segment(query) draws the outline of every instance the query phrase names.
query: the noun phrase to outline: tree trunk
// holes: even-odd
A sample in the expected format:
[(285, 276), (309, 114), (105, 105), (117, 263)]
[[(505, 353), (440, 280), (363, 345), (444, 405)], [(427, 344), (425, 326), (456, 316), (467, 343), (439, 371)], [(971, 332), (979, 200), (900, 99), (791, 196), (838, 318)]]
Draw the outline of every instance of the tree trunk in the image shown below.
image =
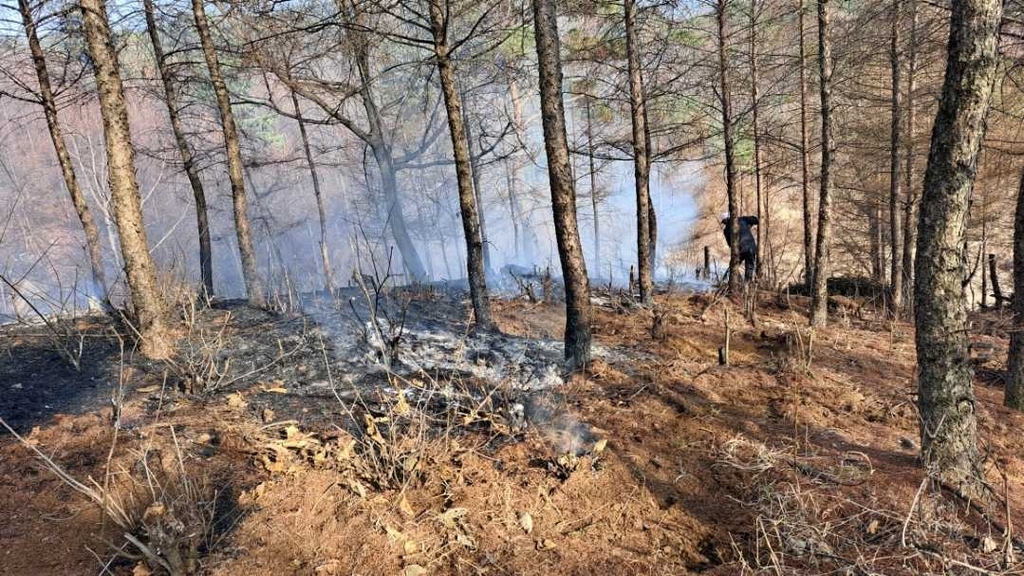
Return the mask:
[(632, 139), (636, 198), (638, 281), (641, 304), (651, 304), (653, 300), (653, 279), (651, 267), (650, 202), (650, 164), (645, 110), (646, 106), (642, 75), (638, 35), (636, 28), (637, 9), (635, 0), (623, 0), (625, 18), (626, 48), (628, 63), (632, 128)]
[(801, 121), (801, 149), (803, 228), (804, 278), (805, 286), (810, 290), (813, 282), (814, 258), (813, 235), (813, 217), (811, 205), (810, 158), (810, 153), (806, 64), (805, 15), (805, 7), (804, 0), (800, 0), (799, 15), (799, 24), (800, 30), (799, 39), (800, 95)]
[(831, 80), (833, 69), (829, 23), (830, 17), (829, 0), (818, 0), (819, 67), (822, 133), (821, 169), (817, 232), (813, 281), (811, 313), (811, 325), (821, 327), (827, 323), (827, 281), (830, 273), (829, 258), (831, 235), (832, 168), (835, 145), (833, 134), (831, 102)]
[(904, 310), (912, 310), (915, 279), (914, 265), (918, 224), (916, 211), (917, 201), (914, 161), (915, 96), (918, 46), (917, 48), (917, 0), (907, 0), (910, 11), (910, 33), (908, 62), (906, 107), (906, 120), (904, 186), (906, 199), (903, 214), (903, 244), (902, 248), (903, 300)]
[(205, 192), (196, 166), (191, 148), (186, 139), (184, 129), (178, 113), (178, 92), (167, 64), (154, 13), (153, 0), (144, 0), (143, 4), (148, 33), (153, 47), (155, 60), (161, 79), (172, 130), (194, 198), (196, 211), (200, 261), (202, 283), (208, 297), (214, 296), (214, 289), (212, 263), (212, 246)]
[[(658, 229), (656, 213), (653, 200), (648, 194), (649, 199), (648, 206), (648, 214), (650, 267), (653, 281), (657, 268), (657, 247)], [(651, 124), (648, 114), (649, 108), (645, 105), (643, 108), (645, 145), (647, 150), (647, 165), (648, 181), (649, 181), (654, 152), (651, 137)]]
[(99, 231), (93, 218), (85, 196), (78, 183), (69, 152), (58, 119), (56, 101), (51, 85), (44, 53), (40, 43), (36, 26), (28, 0), (18, 0), (19, 7), (39, 87), (39, 95), (51, 140), (54, 147), (65, 184), (84, 232), (86, 249), (89, 259), (94, 292), (108, 309), (112, 308), (108, 298)]
[(252, 239), (247, 211), (248, 202), (246, 195), (240, 142), (228, 90), (222, 74), (204, 6), (204, 0), (192, 0), (192, 10), (204, 57), (216, 98), (225, 144), (226, 159), (231, 189), (236, 233), (247, 297), (252, 306), (262, 306), (266, 303), (258, 270), (258, 264)]
[(485, 252), (481, 227), (482, 221), (478, 214), (477, 198), (474, 192), (473, 172), (470, 145), (461, 97), (457, 87), (455, 70), (451, 61), (447, 35), (448, 25), (446, 8), (443, 4), (444, 0), (430, 0), (429, 10), (434, 46), (434, 54), (447, 113), (456, 171), (461, 216), (467, 249), (467, 265), (471, 299), (476, 327), (486, 329), (492, 327), (492, 322), (486, 278)]
[(1010, 335), (1010, 341), (1007, 365), (1007, 377), (1005, 387), (1004, 405), (1018, 411), (1024, 411), (1024, 171), (1022, 171), (1016, 206), (1013, 247), (1013, 284), (1012, 307), (1014, 323)]
[(515, 193), (515, 172), (510, 165), (511, 160), (510, 157), (505, 157), (504, 162), (506, 173), (506, 182), (511, 222), (513, 230), (513, 244), (514, 262), (519, 262), (521, 255), (520, 245), (521, 245), (519, 222), (520, 217), (517, 199)]
[[(490, 251), (490, 243), (488, 238), (482, 191), (481, 174), (482, 170), (479, 161), (479, 155), (473, 153), (473, 136), (470, 126), (468, 110), (464, 104), (467, 99), (464, 92), (459, 92), (461, 115), (468, 150), (472, 189), (475, 197), (475, 212), (478, 222), (479, 233), (481, 240), (483, 259), (483, 267), (486, 275), (490, 274), (492, 270)], [(482, 152), (482, 148), (478, 143), (478, 149)]]
[(900, 178), (902, 139), (901, 127), (902, 123), (901, 96), (901, 67), (899, 50), (900, 40), (900, 28), (901, 0), (893, 0), (893, 12), (890, 43), (890, 62), (892, 75), (891, 104), (890, 188), (889, 207), (890, 241), (891, 252), (890, 257), (890, 282), (891, 312), (894, 317), (899, 317), (902, 305), (902, 285), (903, 275), (901, 263), (902, 253), (900, 220), (901, 184)]
[[(1003, 294), (999, 283), (996, 259), (995, 254), (988, 254), (988, 269), (991, 282), (991, 289), (993, 294), (995, 306), (997, 308), (1001, 308), (1004, 300)], [(984, 269), (981, 274), (984, 276)]]
[(881, 224), (881, 206), (880, 199), (872, 199), (870, 207), (868, 211), (869, 239), (869, 248), (871, 263), (871, 278), (880, 285), (884, 284), (885, 280), (884, 269), (883, 244)]
[(532, 0), (537, 53), (542, 120), (557, 244), (563, 274), (566, 298), (565, 356), (568, 371), (584, 370), (590, 359), (591, 330), (590, 321), (589, 281), (578, 230), (574, 182), (571, 175), (569, 151), (562, 94), (562, 75), (556, 12), (553, 0)]
[(135, 175), (134, 152), (130, 133), (126, 103), (115, 49), (112, 44), (105, 4), (103, 0), (81, 0), (80, 5), (83, 15), (83, 27), (94, 71), (103, 122), (111, 202), (118, 231), (136, 330), (141, 339), (141, 352), (149, 358), (166, 358), (174, 351), (165, 321), (166, 306), (157, 283), (155, 266), (149, 251), (142, 213), (141, 199)]
[(757, 18), (758, 0), (751, 0), (750, 7), (749, 54), (751, 68), (752, 134), (754, 149), (754, 174), (755, 186), (756, 214), (759, 223), (757, 227), (757, 268), (755, 272), (757, 277), (762, 277), (762, 266), (765, 261), (764, 254), (764, 242), (767, 220), (762, 211), (764, 200), (763, 196), (761, 170), (761, 149), (759, 117), (759, 103), (758, 62), (756, 50), (757, 30)]
[(320, 235), (319, 245), (324, 275), (324, 283), (325, 291), (330, 295), (334, 294), (335, 284), (329, 254), (327, 220), (321, 187), (318, 173), (312, 152), (304, 119), (302, 115), (301, 108), (295, 91), (290, 91), (296, 119), (298, 123), (304, 153), (312, 181), (314, 194), (318, 212)]
[(966, 301), (962, 283), (968, 272), (964, 248), (970, 197), (976, 173), (978, 154), (984, 138), (985, 122), (998, 65), (998, 39), (1002, 0), (966, 0), (952, 4), (947, 66), (944, 85), (934, 126), (922, 198), (916, 264), (915, 313), (922, 454), (926, 464), (939, 480), (965, 494), (976, 494), (980, 471), (976, 432), (976, 411), (973, 386), (973, 371), (969, 359)]
[(391, 231), (406, 270), (414, 282), (424, 282), (427, 278), (426, 271), (409, 233), (403, 206), (398, 187), (398, 179), (392, 147), (387, 138), (380, 112), (374, 97), (367, 42), (359, 28), (363, 24), (357, 21), (352, 23), (354, 27), (347, 32), (354, 43), (356, 63), (361, 82), (360, 94), (369, 127), (366, 140), (372, 151), (382, 179), (382, 189), (387, 205), (386, 222)]
[(589, 179), (593, 222), (593, 233), (594, 255), (593, 265), (598, 274), (600, 278), (601, 263), (600, 250), (600, 236), (599, 203), (594, 152), (594, 143), (592, 117), (592, 100), (589, 96), (585, 98), (585, 110), (587, 126)]
[(740, 292), (740, 234), (736, 184), (736, 170), (734, 156), (734, 143), (731, 98), (729, 91), (726, 37), (726, 0), (718, 0), (716, 11), (717, 20), (720, 93), (726, 168), (726, 181), (729, 217), (728, 221), (730, 244), (730, 253), (728, 273), (728, 292), (737, 296)]

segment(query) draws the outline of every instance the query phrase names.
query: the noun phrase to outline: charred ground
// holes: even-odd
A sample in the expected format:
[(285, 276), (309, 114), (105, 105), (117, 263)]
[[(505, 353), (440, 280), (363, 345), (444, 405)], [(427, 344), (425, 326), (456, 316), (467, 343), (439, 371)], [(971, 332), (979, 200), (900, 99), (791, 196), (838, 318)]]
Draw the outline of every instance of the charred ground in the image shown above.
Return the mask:
[[(595, 296), (596, 359), (586, 375), (563, 382), (553, 367), (560, 355), (562, 307), (545, 302), (494, 301), (500, 334), (467, 332), (465, 300), (444, 291), (395, 295), (388, 304), (404, 320), (397, 364), (381, 370), (372, 334), (363, 333), (369, 311), (345, 299), (302, 303), (303, 312), (267, 312), (233, 302), (183, 314), (183, 333), (174, 362), (149, 363), (122, 349), (115, 323), (93, 320), (74, 324), (83, 338), (82, 373), (69, 368), (39, 327), (7, 328), (2, 361), (16, 381), (4, 383), (0, 412), (34, 446), (77, 479), (94, 478), (112, 494), (136, 493), (141, 476), (164, 478), (154, 498), (134, 497), (141, 537), (187, 520), (186, 503), (203, 511), (200, 536), (183, 534), (198, 568), (213, 574), (483, 573), (502, 574), (659, 573), (969, 573), (967, 565), (997, 573), (1019, 573), (1022, 553), (1004, 528), (1023, 524), (1024, 418), (1003, 408), (997, 380), (1006, 344), (998, 311), (976, 320), (979, 418), (994, 495), (990, 503), (966, 503), (926, 485), (918, 458), (912, 327), (878, 318), (867, 307), (810, 337), (803, 298), (761, 294), (757, 325), (744, 321), (741, 307), (710, 295), (662, 294), (655, 310), (640, 309), (615, 291)], [(95, 505), (56, 478), (24, 444), (0, 436), (0, 506), (8, 520), (0, 527), (0, 573), (27, 574), (144, 573), (145, 558), (114, 558), (116, 551), (137, 555)], [(718, 366), (718, 349), (724, 343), (726, 310), (730, 310), (731, 365)], [(184, 475), (202, 498), (173, 496)]]

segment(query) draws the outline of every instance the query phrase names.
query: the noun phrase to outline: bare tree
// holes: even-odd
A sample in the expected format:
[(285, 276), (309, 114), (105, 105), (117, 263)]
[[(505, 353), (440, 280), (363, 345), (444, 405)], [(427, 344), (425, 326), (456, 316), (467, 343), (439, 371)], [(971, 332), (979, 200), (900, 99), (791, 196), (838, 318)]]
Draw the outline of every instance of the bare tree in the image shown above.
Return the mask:
[(915, 130), (915, 104), (916, 74), (918, 65), (917, 0), (904, 0), (909, 4), (910, 18), (910, 37), (907, 48), (909, 52), (908, 57), (907, 83), (905, 109), (906, 116), (905, 153), (904, 185), (906, 201), (903, 212), (903, 243), (901, 256), (904, 294), (902, 299), (905, 311), (912, 309), (915, 278), (914, 262), (917, 234), (917, 200), (914, 164), (915, 156), (914, 142)]
[(980, 458), (976, 438), (976, 410), (973, 386), (973, 375), (968, 348), (966, 301), (962, 283), (968, 269), (964, 248), (969, 202), (976, 174), (978, 155), (985, 134), (985, 122), (998, 66), (998, 39), (1002, 8), (1002, 0), (963, 0), (952, 5), (945, 81), (933, 129), (922, 199), (916, 263), (915, 312), (920, 421), (923, 460), (938, 480), (966, 494), (975, 494), (978, 487)]
[(298, 98), (294, 90), (289, 90), (293, 106), (295, 118), (298, 125), (305, 159), (310, 173), (317, 210), (320, 234), (319, 246), (324, 277), (324, 289), (329, 295), (334, 293), (335, 285), (329, 253), (328, 232), (328, 224), (319, 175), (310, 144), (306, 125)]
[(831, 43), (829, 26), (830, 22), (829, 0), (818, 0), (819, 72), (822, 132), (821, 141), (821, 176), (818, 211), (818, 223), (813, 281), (811, 293), (812, 300), (810, 321), (813, 326), (824, 326), (827, 321), (827, 302), (828, 298), (827, 281), (830, 273), (829, 264), (831, 233), (832, 172), (833, 158), (835, 150), (832, 121), (832, 89), (831, 82), (833, 70)]
[(203, 0), (192, 0), (192, 11), (201, 44), (204, 57), (216, 98), (225, 144), (226, 159), (232, 195), (236, 235), (242, 266), (243, 277), (249, 302), (255, 306), (264, 306), (265, 297), (259, 276), (258, 265), (249, 224), (248, 205), (244, 181), (244, 168), (238, 131), (231, 105), (230, 96), (223, 75), (211, 32)]
[(814, 263), (813, 228), (813, 216), (811, 206), (810, 147), (809, 132), (806, 51), (805, 0), (800, 0), (799, 13), (799, 72), (800, 84), (801, 168), (803, 232), (804, 280), (806, 287), (810, 290), (813, 284)]
[(762, 267), (767, 261), (764, 257), (766, 233), (769, 220), (763, 212), (764, 203), (762, 179), (762, 156), (760, 126), (759, 118), (760, 106), (757, 45), (758, 15), (758, 0), (751, 0), (749, 8), (749, 54), (750, 66), (752, 139), (754, 148), (753, 165), (755, 189), (756, 215), (759, 223), (757, 227), (757, 267), (755, 271), (758, 277), (762, 276)]
[(589, 281), (579, 236), (574, 183), (571, 171), (562, 89), (562, 76), (559, 38), (554, 0), (532, 0), (541, 101), (541, 114), (548, 168), (557, 245), (563, 274), (566, 297), (565, 355), (568, 371), (582, 370), (590, 360), (591, 318)]
[(726, 182), (729, 214), (728, 219), (730, 247), (728, 289), (730, 294), (737, 295), (740, 291), (741, 280), (740, 273), (740, 253), (739, 212), (736, 168), (734, 154), (734, 132), (728, 70), (727, 41), (727, 0), (718, 0), (716, 6), (719, 76), (719, 99), (721, 106), (726, 174)]
[(1024, 171), (1022, 171), (1017, 197), (1013, 242), (1014, 290), (1012, 297), (1012, 304), (1014, 323), (1010, 335), (1004, 403), (1007, 407), (1024, 412)]
[(51, 83), (45, 56), (40, 42), (36, 25), (28, 0), (18, 0), (18, 5), (24, 27), (39, 88), (38, 98), (43, 109), (50, 137), (57, 156), (64, 182), (83, 229), (93, 282), (98, 295), (106, 305), (110, 309), (99, 233), (85, 196), (78, 182), (59, 121), (56, 100)]
[(207, 295), (212, 296), (214, 292), (212, 253), (212, 247), (207, 205), (205, 193), (192, 150), (187, 140), (179, 112), (179, 103), (178, 90), (170, 70), (162, 44), (155, 18), (153, 0), (144, 0), (143, 4), (148, 33), (153, 47), (156, 65), (160, 75), (172, 130), (194, 198), (196, 211), (200, 256), (200, 263), (202, 282)]
[(150, 255), (141, 207), (141, 200), (135, 174), (134, 150), (130, 134), (127, 110), (116, 51), (113, 46), (104, 0), (80, 0), (84, 31), (93, 66), (103, 121), (109, 185), (125, 268), (136, 329), (141, 339), (141, 352), (152, 358), (163, 358), (170, 355), (172, 348), (165, 320), (166, 306), (157, 283), (155, 265)]
[(478, 216), (477, 192), (480, 186), (474, 184), (471, 154), (461, 95), (456, 84), (455, 68), (451, 59), (451, 48), (448, 40), (449, 20), (448, 0), (429, 0), (429, 14), (434, 53), (447, 113), (456, 170), (460, 209), (467, 248), (467, 266), (475, 325), (479, 328), (491, 328), (492, 323), (485, 271), (483, 239), (481, 229), (482, 221)]
[(637, 27), (637, 8), (635, 0), (623, 0), (629, 80), (629, 96), (631, 113), (633, 158), (636, 196), (638, 281), (641, 303), (648, 304), (653, 302), (652, 248), (650, 214), (651, 210), (650, 190), (649, 186), (650, 178), (649, 133), (647, 126), (646, 97), (644, 91)]
[(902, 144), (901, 76), (900, 43), (900, 28), (901, 0), (892, 0), (892, 20), (890, 44), (891, 88), (891, 128), (889, 217), (891, 240), (890, 244), (891, 250), (890, 259), (891, 263), (890, 278), (891, 309), (894, 316), (898, 316), (902, 305), (903, 281), (902, 265), (900, 212), (901, 190), (901, 181), (900, 177)]

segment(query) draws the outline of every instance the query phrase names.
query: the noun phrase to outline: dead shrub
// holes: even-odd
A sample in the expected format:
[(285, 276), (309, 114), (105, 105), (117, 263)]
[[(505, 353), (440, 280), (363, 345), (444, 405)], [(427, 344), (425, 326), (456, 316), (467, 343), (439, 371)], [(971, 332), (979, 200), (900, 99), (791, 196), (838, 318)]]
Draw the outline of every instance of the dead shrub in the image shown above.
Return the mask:
[(188, 576), (199, 572), (201, 555), (208, 550), (213, 540), (217, 494), (207, 476), (188, 471), (175, 438), (173, 450), (162, 457), (159, 451), (146, 449), (132, 454), (130, 465), (121, 465), (114, 469), (108, 465), (102, 484), (91, 478), (79, 480), (39, 449), (35, 443), (21, 437), (0, 418), (0, 424), (24, 446), (33, 452), (42, 465), (66, 485), (96, 505), (101, 511), (104, 524), (111, 523), (121, 531), (126, 544), (119, 547), (114, 546), (114, 556), (145, 562), (151, 570), (165, 572), (171, 576)]

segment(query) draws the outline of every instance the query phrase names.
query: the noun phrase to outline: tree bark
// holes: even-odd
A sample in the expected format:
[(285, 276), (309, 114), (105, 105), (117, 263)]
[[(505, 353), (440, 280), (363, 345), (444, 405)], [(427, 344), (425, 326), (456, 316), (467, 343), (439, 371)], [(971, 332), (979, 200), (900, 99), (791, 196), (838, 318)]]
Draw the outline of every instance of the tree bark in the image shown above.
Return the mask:
[(103, 123), (111, 202), (118, 231), (136, 330), (141, 340), (140, 350), (146, 356), (152, 358), (167, 358), (173, 350), (165, 320), (166, 306), (157, 283), (155, 266), (149, 251), (142, 213), (141, 199), (135, 175), (134, 152), (130, 133), (127, 109), (116, 52), (112, 44), (105, 4), (103, 0), (81, 0), (80, 5), (83, 16), (83, 27), (94, 71)]
[[(988, 254), (988, 270), (991, 281), (991, 289), (993, 294), (995, 306), (997, 308), (1001, 308), (1004, 300), (1003, 294), (999, 283), (996, 259), (995, 254)], [(984, 269), (981, 274), (984, 275)]]
[(474, 321), (477, 328), (490, 329), (493, 325), (486, 281), (486, 265), (484, 259), (484, 245), (475, 190), (470, 145), (461, 97), (457, 87), (455, 71), (451, 58), (451, 51), (447, 37), (448, 23), (444, 0), (429, 0), (429, 15), (432, 29), (434, 54), (445, 104), (455, 163), (461, 216), (467, 249), (467, 265), (471, 300), (474, 313)]
[(641, 303), (650, 305), (653, 301), (653, 279), (651, 266), (650, 197), (650, 165), (646, 108), (637, 29), (637, 9), (635, 0), (623, 0), (625, 18), (626, 48), (628, 64), (632, 129), (632, 138), (636, 200), (638, 280)]
[(890, 284), (891, 312), (894, 317), (898, 317), (902, 307), (902, 238), (900, 225), (901, 179), (900, 171), (901, 167), (902, 133), (901, 87), (900, 30), (901, 0), (893, 0), (893, 12), (890, 43), (890, 59), (892, 84), (891, 95), (890, 191), (889, 204), (890, 244), (891, 249), (890, 258)]
[(107, 293), (107, 287), (99, 232), (85, 196), (77, 180), (72, 161), (59, 123), (56, 102), (50, 81), (46, 60), (39, 39), (37, 29), (28, 0), (18, 0), (19, 7), (39, 87), (39, 95), (50, 137), (56, 153), (64, 182), (84, 232), (86, 250), (89, 258), (91, 275), (96, 295), (107, 309), (111, 309)]
[(883, 252), (883, 243), (881, 223), (882, 217), (881, 198), (868, 200), (871, 204), (868, 213), (869, 235), (869, 247), (871, 263), (871, 278), (880, 285), (883, 285), (885, 281), (885, 268)]
[(167, 63), (155, 18), (153, 0), (144, 0), (143, 4), (148, 33), (153, 47), (155, 60), (161, 79), (172, 130), (194, 198), (196, 211), (202, 284), (208, 297), (213, 296), (214, 290), (212, 263), (212, 246), (205, 192), (194, 159), (193, 153), (187, 141), (182, 123), (178, 111), (178, 91)]
[(830, 272), (829, 260), (831, 236), (832, 168), (835, 143), (833, 134), (831, 102), (831, 81), (833, 69), (830, 34), (830, 17), (829, 0), (818, 0), (819, 67), (822, 133), (821, 170), (818, 215), (818, 225), (816, 242), (810, 322), (812, 326), (823, 327), (827, 322), (827, 282)]
[(1017, 198), (1013, 243), (1013, 294), (1011, 303), (1014, 321), (1010, 336), (1004, 402), (1005, 406), (1018, 411), (1024, 411), (1024, 171), (1022, 171)]
[(808, 117), (806, 63), (805, 17), (805, 5), (804, 0), (800, 0), (799, 13), (799, 56), (800, 78), (801, 151), (802, 186), (803, 232), (804, 280), (806, 286), (810, 291), (813, 281), (813, 266), (814, 258), (813, 235), (813, 217), (811, 205), (810, 159), (809, 124)]
[[(483, 191), (481, 180), (481, 174), (482, 170), (479, 161), (479, 155), (473, 153), (473, 136), (470, 124), (468, 110), (464, 104), (467, 99), (464, 92), (459, 91), (460, 106), (462, 119), (462, 123), (469, 153), (469, 161), (472, 187), (475, 197), (475, 212), (478, 222), (479, 235), (481, 239), (483, 259), (483, 267), (486, 275), (490, 274), (492, 270), (490, 251), (490, 245), (487, 232), (486, 217), (484, 212)], [(482, 152), (482, 146), (478, 143), (478, 149)]]
[(290, 90), (296, 120), (298, 125), (304, 153), (307, 162), (307, 166), (310, 172), (318, 214), (320, 234), (319, 245), (323, 267), (325, 291), (330, 295), (334, 295), (335, 283), (329, 253), (327, 218), (319, 176), (309, 141), (306, 125), (302, 113), (298, 98), (294, 90)]
[(511, 221), (513, 232), (513, 244), (514, 262), (520, 262), (521, 252), (520, 248), (521, 244), (519, 222), (520, 216), (518, 207), (518, 203), (515, 192), (515, 171), (509, 164), (514, 161), (510, 157), (506, 157), (503, 162), (505, 166), (506, 176), (506, 183)]
[(915, 313), (920, 422), (923, 460), (939, 480), (965, 494), (976, 494), (980, 471), (976, 432), (976, 411), (968, 343), (966, 299), (961, 281), (968, 275), (964, 248), (970, 197), (976, 175), (978, 154), (984, 138), (985, 122), (998, 65), (998, 38), (1002, 7), (1001, 0), (966, 0), (952, 4), (947, 66), (943, 89), (934, 125), (922, 197), (916, 262)]
[(600, 278), (601, 265), (599, 205), (596, 169), (594, 151), (595, 153), (592, 117), (592, 100), (588, 95), (585, 99), (585, 110), (587, 126), (589, 178), (593, 223), (593, 233), (594, 255), (593, 266)]
[(719, 79), (720, 101), (722, 117), (725, 161), (726, 165), (726, 182), (729, 216), (728, 220), (730, 244), (730, 252), (728, 274), (728, 290), (731, 295), (740, 294), (740, 245), (739, 210), (736, 185), (736, 171), (734, 153), (733, 121), (729, 88), (726, 36), (727, 23), (726, 0), (718, 0), (716, 8), (718, 39)]
[(757, 227), (757, 267), (755, 271), (757, 277), (762, 277), (762, 267), (766, 261), (764, 257), (764, 239), (766, 235), (768, 220), (762, 210), (764, 203), (762, 185), (761, 162), (761, 148), (759, 114), (759, 95), (758, 62), (756, 50), (757, 32), (757, 18), (758, 0), (750, 0), (749, 56), (751, 69), (752, 135), (754, 150), (754, 169), (756, 213), (759, 223)]
[(347, 33), (353, 44), (355, 61), (361, 82), (360, 94), (369, 129), (363, 137), (370, 147), (382, 179), (382, 189), (387, 205), (386, 222), (392, 233), (406, 270), (414, 282), (424, 282), (428, 277), (421, 258), (409, 233), (403, 205), (399, 191), (397, 170), (392, 146), (387, 138), (381, 113), (374, 96), (367, 41), (359, 27), (364, 26), (359, 20), (360, 13), (356, 13), (356, 21), (351, 23), (353, 27)]
[(192, 11), (203, 53), (215, 94), (223, 132), (229, 181), (230, 179), (236, 233), (247, 297), (252, 306), (264, 306), (265, 300), (262, 284), (259, 277), (258, 264), (252, 239), (247, 211), (248, 202), (244, 182), (243, 164), (240, 141), (227, 87), (223, 77), (204, 6), (204, 0), (191, 0)]
[(904, 187), (906, 200), (903, 212), (903, 244), (902, 249), (903, 299), (903, 310), (912, 310), (915, 279), (914, 263), (917, 237), (917, 200), (914, 164), (915, 148), (914, 144), (916, 75), (918, 60), (917, 31), (917, 0), (905, 0), (909, 4), (910, 16), (910, 40), (907, 48), (909, 52), (908, 59), (906, 107), (906, 121)]
[(589, 280), (580, 242), (576, 211), (576, 196), (571, 170), (562, 91), (562, 75), (556, 12), (553, 0), (532, 0), (538, 65), (541, 111), (557, 244), (561, 264), (566, 296), (565, 356), (568, 371), (583, 370), (590, 361), (591, 319)]

